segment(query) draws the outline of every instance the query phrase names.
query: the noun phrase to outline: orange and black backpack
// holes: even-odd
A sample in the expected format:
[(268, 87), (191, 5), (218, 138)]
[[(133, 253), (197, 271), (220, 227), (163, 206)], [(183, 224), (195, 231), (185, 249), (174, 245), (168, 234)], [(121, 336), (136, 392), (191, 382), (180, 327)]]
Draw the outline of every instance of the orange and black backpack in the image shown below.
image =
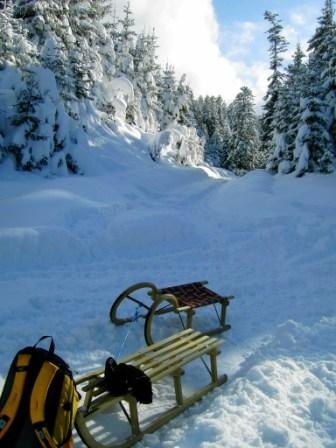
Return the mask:
[[(55, 346), (52, 336), (43, 336), (35, 345), (24, 348), (17, 353), (13, 360), (8, 373), (0, 400), (0, 448), (73, 448), (72, 430), (79, 398), (73, 377), (69, 367), (62, 358), (55, 354)], [(51, 338), (50, 345), (48, 350), (37, 346), (42, 339)]]

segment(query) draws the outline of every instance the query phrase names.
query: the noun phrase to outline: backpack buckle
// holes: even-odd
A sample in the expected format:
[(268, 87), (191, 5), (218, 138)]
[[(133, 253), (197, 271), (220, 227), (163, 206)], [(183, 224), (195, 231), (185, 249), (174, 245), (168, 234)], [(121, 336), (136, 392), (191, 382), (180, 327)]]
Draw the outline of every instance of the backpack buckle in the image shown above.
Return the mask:
[(4, 429), (7, 424), (9, 419), (5, 417), (1, 417), (3, 418), (0, 418), (0, 431), (2, 431)]

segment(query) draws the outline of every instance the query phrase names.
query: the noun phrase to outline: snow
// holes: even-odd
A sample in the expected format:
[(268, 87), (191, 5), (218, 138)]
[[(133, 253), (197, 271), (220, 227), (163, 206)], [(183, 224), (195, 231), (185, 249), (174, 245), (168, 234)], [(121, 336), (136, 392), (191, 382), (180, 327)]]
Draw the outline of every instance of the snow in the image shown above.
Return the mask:
[[(273, 176), (262, 170), (253, 171), (240, 179), (209, 167), (179, 167), (164, 161), (153, 163), (148, 154), (148, 138), (126, 126), (119, 128), (122, 138), (107, 129), (91, 134), (91, 149), (87, 155), (85, 175), (56, 177), (14, 172), (9, 161), (0, 165), (0, 274), (1, 306), (0, 387), (3, 383), (13, 355), (23, 346), (34, 344), (41, 335), (50, 334), (54, 336), (58, 353), (68, 361), (76, 375), (102, 365), (108, 356), (123, 356), (144, 346), (142, 321), (115, 328), (107, 317), (112, 302), (123, 289), (138, 281), (151, 281), (159, 287), (207, 279), (212, 290), (236, 296), (229, 306), (228, 319), (233, 328), (220, 336), (225, 341), (219, 359), (219, 372), (229, 374), (229, 381), (154, 434), (146, 436), (137, 446), (154, 448), (283, 447), (307, 448), (332, 447), (336, 446), (336, 315), (335, 311), (336, 267), (336, 206), (335, 197), (336, 175), (308, 174), (298, 180), (295, 175)], [(192, 388), (204, 371), (201, 363), (189, 372), (187, 388)], [(168, 400), (170, 392), (165, 387), (154, 398), (153, 407)], [(210, 319), (210, 310), (204, 310), (204, 319)], [(75, 434), (76, 448), (82, 446)]]

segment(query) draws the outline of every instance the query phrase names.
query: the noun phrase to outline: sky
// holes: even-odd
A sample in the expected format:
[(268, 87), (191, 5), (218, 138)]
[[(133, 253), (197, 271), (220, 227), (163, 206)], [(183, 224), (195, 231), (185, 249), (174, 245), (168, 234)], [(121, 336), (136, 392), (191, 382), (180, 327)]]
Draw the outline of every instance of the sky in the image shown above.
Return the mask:
[[(268, 46), (266, 31), (268, 26), (263, 17), (265, 10), (278, 13), (283, 23), (285, 36), (290, 43), (289, 52), (285, 55), (288, 62), (298, 42), (304, 47), (313, 33), (325, 0), (155, 0), (131, 0), (131, 7), (139, 31), (155, 28), (159, 45), (158, 53), (161, 63), (171, 63), (179, 76), (185, 73), (196, 96), (201, 95), (220, 95), (228, 102), (232, 101), (243, 85), (250, 87), (255, 95), (256, 103), (260, 105), (266, 90), (269, 73)], [(116, 0), (119, 7), (124, 4), (124, 0)]]

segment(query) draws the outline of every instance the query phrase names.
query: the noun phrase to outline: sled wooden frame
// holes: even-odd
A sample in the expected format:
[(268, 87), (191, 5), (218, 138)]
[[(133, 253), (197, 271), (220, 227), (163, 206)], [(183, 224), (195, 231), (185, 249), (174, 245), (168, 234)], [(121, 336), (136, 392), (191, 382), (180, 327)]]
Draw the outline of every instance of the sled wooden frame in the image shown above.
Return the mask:
[[(199, 400), (206, 394), (227, 381), (227, 375), (218, 376), (217, 365), (217, 356), (220, 352), (219, 347), (223, 341), (190, 329), (187, 329), (120, 360), (122, 362), (134, 365), (142, 369), (150, 378), (153, 384), (166, 377), (172, 377), (174, 386), (176, 403), (171, 408), (156, 416), (144, 427), (140, 424), (138, 405), (134, 397), (130, 393), (117, 397), (113, 396), (106, 391), (103, 383), (104, 367), (83, 375), (76, 380), (76, 384), (83, 395), (83, 404), (78, 409), (75, 423), (78, 434), (88, 448), (126, 448), (131, 446), (142, 439), (145, 434), (152, 433)], [(124, 440), (104, 443), (95, 438), (95, 426), (87, 423), (91, 418), (116, 404), (120, 404), (127, 417), (130, 428), (130, 435)], [(211, 380), (207, 385), (203, 386), (189, 396), (185, 396), (183, 392), (183, 386), (181, 378), (184, 373), (184, 367), (189, 363), (199, 358), (204, 362), (203, 356), (208, 356), (211, 362), (207, 368)], [(122, 403), (124, 400), (128, 405), (128, 413)], [(154, 394), (153, 401), (154, 405), (157, 398)], [(111, 420), (111, 431), (113, 425)]]
[[(226, 311), (230, 301), (234, 296), (223, 296), (206, 287), (209, 282), (205, 280), (158, 289), (152, 282), (143, 282), (137, 283), (124, 290), (115, 300), (112, 305), (110, 311), (110, 320), (116, 325), (122, 325), (128, 322), (135, 320), (135, 312), (136, 306), (141, 311), (137, 314), (136, 318), (141, 317), (145, 319), (144, 331), (144, 335), (147, 345), (157, 342), (153, 337), (153, 321), (158, 315), (162, 315), (168, 313), (186, 313), (186, 324), (184, 328), (193, 328), (193, 318), (197, 308), (212, 305), (217, 313), (218, 321), (218, 326), (207, 331), (205, 333), (209, 335), (216, 334), (228, 330), (232, 327), (226, 323)], [(122, 303), (126, 301), (133, 303), (134, 311), (126, 317), (120, 317), (118, 313)], [(147, 289), (147, 295), (153, 300), (147, 303), (137, 298), (134, 293), (143, 289)], [(219, 313), (216, 308), (217, 303), (221, 306)], [(168, 303), (171, 305), (163, 307), (162, 303)]]

